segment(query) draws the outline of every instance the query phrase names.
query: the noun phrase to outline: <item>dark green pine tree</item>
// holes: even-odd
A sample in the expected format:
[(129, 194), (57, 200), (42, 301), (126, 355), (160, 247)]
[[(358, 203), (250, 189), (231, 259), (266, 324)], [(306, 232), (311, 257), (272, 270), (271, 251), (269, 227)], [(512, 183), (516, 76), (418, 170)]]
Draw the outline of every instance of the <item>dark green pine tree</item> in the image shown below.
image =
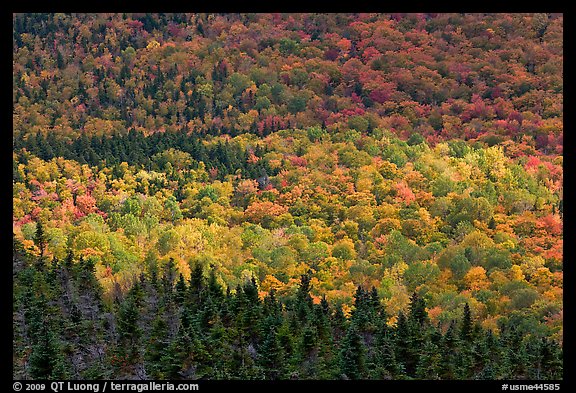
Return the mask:
[(424, 299), (418, 295), (415, 291), (411, 297), (409, 308), (408, 321), (412, 326), (417, 327), (421, 329), (428, 327), (429, 323), (429, 319), (428, 314), (426, 310), (426, 303)]
[(16, 183), (21, 183), (25, 181), (25, 178), (21, 172), (18, 167), (18, 161), (14, 160), (13, 163), (13, 181)]
[(100, 307), (102, 288), (96, 276), (96, 267), (95, 265), (96, 261), (92, 257), (84, 258), (81, 256), (76, 266), (74, 274), (77, 278), (78, 289), (82, 291), (82, 293), (86, 294), (90, 293), (97, 302), (97, 306)]
[(182, 369), (186, 370), (184, 377), (195, 379), (207, 376), (210, 371), (208, 365), (212, 357), (200, 332), (193, 314), (188, 314), (184, 308), (180, 316), (180, 325), (176, 341), (186, 345), (180, 349), (184, 352), (183, 357), (184, 359)]
[(351, 313), (351, 322), (356, 325), (360, 332), (363, 332), (367, 330), (370, 317), (370, 301), (369, 294), (359, 285), (354, 296), (354, 308)]
[(563, 354), (562, 347), (554, 340), (545, 337), (541, 339), (540, 362), (542, 371), (538, 378), (538, 379), (557, 380), (563, 380)]
[(272, 288), (264, 299), (263, 304), (263, 316), (267, 318), (271, 318), (275, 326), (280, 326), (283, 320), (282, 309), (282, 304), (277, 300), (276, 295), (276, 291)]
[(270, 326), (266, 334), (263, 342), (260, 348), (258, 362), (263, 371), (265, 379), (274, 380), (285, 378), (284, 359), (283, 349), (279, 341), (275, 326)]
[(190, 338), (185, 330), (181, 328), (175, 338), (171, 340), (169, 344), (160, 359), (159, 362), (165, 379), (173, 380), (182, 378), (182, 371), (185, 367), (190, 354), (191, 342)]
[(469, 379), (473, 378), (475, 369), (474, 364), (475, 357), (474, 355), (474, 351), (476, 347), (475, 343), (476, 336), (475, 334), (471, 311), (468, 303), (465, 303), (463, 313), (462, 322), (461, 322), (459, 339), (460, 355), (458, 359), (458, 379)]
[(209, 273), (207, 285), (208, 296), (214, 301), (221, 305), (224, 299), (224, 291), (221, 285), (218, 281), (217, 274), (216, 276), (216, 271), (212, 266)]
[(30, 374), (33, 379), (48, 379), (52, 373), (53, 365), (53, 354), (50, 336), (48, 329), (45, 323), (43, 323), (35, 342), (32, 348), (32, 352), (29, 359), (30, 369)]
[(189, 311), (193, 311), (197, 310), (202, 300), (204, 289), (206, 285), (205, 280), (203, 273), (203, 268), (200, 263), (196, 263), (192, 271), (190, 279), (189, 291), (189, 295), (187, 300), (186, 305)]
[(497, 367), (495, 367), (498, 361), (500, 348), (499, 348), (498, 343), (492, 331), (488, 330), (483, 332), (481, 337), (477, 341), (475, 356), (475, 364), (477, 369), (473, 379), (490, 380), (496, 379), (496, 372)]
[(423, 380), (435, 380), (439, 379), (439, 367), (441, 359), (440, 352), (438, 346), (431, 341), (427, 341), (422, 349), (416, 369), (416, 378)]
[(346, 330), (347, 321), (345, 316), (341, 305), (337, 304), (334, 308), (334, 312), (330, 320), (333, 334), (335, 341), (339, 341), (345, 336)]
[(213, 324), (215, 319), (219, 315), (219, 311), (220, 301), (214, 300), (209, 296), (207, 296), (204, 302), (204, 306), (202, 310), (197, 314), (197, 321), (200, 328), (201, 332), (207, 334), (210, 330)]
[(74, 255), (73, 251), (70, 247), (67, 251), (67, 255), (64, 261), (64, 268), (68, 271), (66, 272), (71, 272), (73, 267)]
[(182, 274), (180, 274), (177, 282), (175, 288), (175, 300), (177, 305), (181, 306), (183, 305), (186, 298), (187, 289), (186, 282)]
[(165, 355), (169, 345), (169, 332), (167, 323), (163, 316), (163, 310), (159, 310), (158, 316), (154, 320), (148, 341), (145, 350), (144, 358), (146, 367), (147, 374), (154, 379), (161, 379), (165, 378), (163, 366), (161, 359)]
[(524, 377), (526, 361), (524, 358), (525, 352), (522, 347), (523, 335), (517, 327), (509, 321), (501, 326), (499, 338), (499, 345), (501, 349), (501, 357), (498, 363), (500, 378), (510, 379), (520, 376)]
[(494, 217), (491, 217), (488, 224), (488, 228), (492, 230), (496, 229), (496, 223)]
[(385, 310), (382, 308), (378, 322), (378, 326), (375, 333), (375, 339), (372, 351), (372, 359), (370, 362), (371, 367), (370, 374), (372, 379), (402, 379), (403, 370), (396, 358), (396, 351), (394, 333), (393, 329), (389, 327)]
[(523, 339), (522, 346), (522, 356), (520, 357), (525, 363), (524, 367), (528, 379), (540, 380), (553, 379), (562, 379), (562, 356), (559, 350), (559, 346), (553, 341), (545, 337), (528, 336)]
[(317, 370), (316, 377), (317, 379), (330, 380), (338, 378), (338, 363), (339, 361), (338, 352), (331, 337), (327, 339), (320, 340), (319, 344), (318, 357), (319, 357)]
[(441, 345), (439, 346), (441, 358), (439, 366), (439, 377), (443, 380), (448, 380), (457, 379), (458, 373), (457, 367), (458, 359), (458, 339), (455, 324), (453, 321), (448, 328), (441, 341)]
[(57, 66), (59, 69), (63, 69), (65, 66), (64, 58), (63, 57), (61, 51), (57, 50)]
[(42, 269), (44, 265), (44, 258), (46, 249), (48, 244), (48, 240), (44, 230), (44, 226), (41, 220), (36, 221), (36, 231), (33, 239), (35, 244), (38, 248), (40, 252), (39, 257), (37, 261), (37, 266)]
[(378, 293), (377, 289), (373, 286), (369, 294), (369, 298), (368, 302), (371, 308), (375, 314), (375, 325), (379, 326), (380, 324), (379, 320), (387, 320), (387, 314), (385, 309), (382, 305)]
[(234, 328), (225, 326), (223, 319), (219, 316), (225, 312), (221, 312), (214, 317), (211, 326), (208, 341), (208, 351), (210, 352), (212, 359), (211, 364), (211, 377), (215, 379), (231, 379), (232, 375), (230, 368), (233, 350), (230, 341), (230, 336), (235, 334), (231, 333)]
[(317, 372), (318, 361), (317, 357), (318, 341), (318, 333), (315, 327), (309, 322), (301, 331), (299, 342), (298, 358), (299, 358), (300, 371), (299, 378), (306, 379), (314, 379)]
[(44, 321), (34, 344), (32, 350), (29, 360), (30, 370), (30, 374), (33, 379), (66, 379), (71, 377), (69, 373), (70, 365), (66, 363), (66, 359), (61, 350), (61, 346), (59, 345), (57, 336), (48, 326), (48, 321)]
[(460, 332), (460, 338), (462, 341), (470, 343), (472, 341), (473, 325), (472, 317), (470, 308), (468, 303), (465, 303), (463, 313), (463, 317)]
[(148, 279), (151, 286), (158, 290), (160, 289), (159, 271), (158, 264), (157, 254), (154, 252), (148, 252), (146, 256), (144, 261)]
[(314, 305), (314, 317), (312, 322), (314, 325), (318, 334), (318, 363), (316, 375), (317, 379), (333, 379), (339, 377), (336, 371), (338, 368), (338, 354), (335, 348), (334, 341), (329, 318), (331, 313), (330, 307), (324, 295), (319, 305)]
[(230, 305), (230, 311), (234, 316), (232, 321), (235, 328), (230, 334), (231, 341), (234, 348), (231, 361), (233, 374), (233, 378), (250, 379), (256, 378), (260, 374), (256, 362), (256, 349), (260, 341), (260, 326), (259, 322), (262, 317), (262, 305), (258, 295), (258, 290), (254, 277), (241, 286), (239, 284), (236, 289), (236, 294), (232, 297)]
[(424, 299), (420, 297), (417, 293), (412, 293), (408, 316), (407, 319), (402, 312), (399, 316), (396, 331), (397, 359), (402, 362), (404, 370), (409, 377), (414, 377), (416, 372), (416, 367), (419, 362), (419, 358), (421, 351), (429, 337), (430, 324)]
[(474, 379), (483, 380), (494, 380), (496, 379), (496, 375), (493, 364), (491, 363), (486, 363), (480, 372), (476, 375)]
[(136, 282), (133, 287), (129, 290), (125, 300), (120, 304), (117, 317), (119, 334), (119, 343), (118, 347), (119, 353), (122, 357), (126, 357), (132, 362), (137, 360), (140, 352), (140, 341), (142, 334), (142, 330), (138, 323), (141, 313), (142, 290), (139, 282)]
[(397, 361), (402, 370), (407, 374), (412, 362), (411, 355), (411, 334), (407, 319), (404, 313), (400, 311), (397, 318), (397, 321), (394, 333), (394, 347)]
[(241, 323), (244, 330), (247, 334), (250, 341), (254, 343), (259, 335), (258, 328), (258, 323), (262, 316), (262, 303), (258, 294), (258, 287), (255, 279), (253, 276), (242, 288), (240, 295), (242, 304)]
[(311, 279), (311, 271), (309, 271), (305, 274), (301, 275), (300, 285), (299, 286), (296, 294), (295, 307), (298, 318), (300, 322), (306, 322), (308, 318), (312, 311), (312, 305), (313, 303), (310, 294), (311, 287), (310, 283)]
[(341, 344), (340, 357), (340, 367), (341, 377), (345, 379), (351, 379), (355, 380), (364, 378), (365, 364), (365, 355), (366, 349), (361, 336), (359, 334), (357, 328), (354, 324), (350, 324), (345, 337)]
[(277, 336), (278, 340), (283, 352), (286, 363), (285, 367), (287, 375), (292, 375), (298, 369), (299, 365), (299, 360), (297, 354), (297, 350), (294, 336), (293, 335), (293, 331), (290, 327), (288, 320), (284, 319), (281, 325), (277, 329)]

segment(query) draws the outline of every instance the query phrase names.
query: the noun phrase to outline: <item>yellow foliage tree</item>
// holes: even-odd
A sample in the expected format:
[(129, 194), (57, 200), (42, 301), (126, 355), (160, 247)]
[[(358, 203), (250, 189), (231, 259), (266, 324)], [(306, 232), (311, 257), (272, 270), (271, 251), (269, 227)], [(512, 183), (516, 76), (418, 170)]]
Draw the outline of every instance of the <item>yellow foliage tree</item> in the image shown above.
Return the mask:
[(465, 281), (469, 289), (474, 290), (486, 289), (489, 285), (488, 279), (486, 275), (486, 271), (483, 267), (479, 266), (475, 266), (468, 271), (465, 276)]

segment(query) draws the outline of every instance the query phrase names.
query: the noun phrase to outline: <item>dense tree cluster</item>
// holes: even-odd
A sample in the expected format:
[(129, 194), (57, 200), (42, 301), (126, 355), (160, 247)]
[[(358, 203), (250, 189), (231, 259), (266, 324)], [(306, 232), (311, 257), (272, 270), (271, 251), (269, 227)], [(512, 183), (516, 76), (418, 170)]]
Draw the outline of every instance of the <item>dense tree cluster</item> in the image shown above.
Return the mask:
[[(349, 310), (356, 286), (376, 287), (391, 316), (406, 308), (412, 291), (428, 295), (433, 320), (445, 322), (458, 316), (464, 303), (468, 302), (485, 327), (496, 328), (498, 320), (514, 313), (523, 315), (536, 328), (562, 339), (562, 157), (510, 154), (519, 148), (511, 143), (505, 147), (461, 144), (456, 140), (430, 147), (424, 142), (410, 144), (377, 129), (373, 135), (330, 135), (319, 129), (277, 131), (255, 144), (253, 150), (233, 174), (220, 166), (235, 156), (214, 155), (197, 162), (190, 153), (172, 147), (149, 157), (150, 166), (126, 163), (92, 166), (57, 156), (46, 161), (23, 149), (14, 152), (14, 234), (32, 254), (64, 258), (69, 247), (78, 255), (96, 257), (97, 276), (109, 295), (115, 282), (127, 289), (149, 260), (174, 260), (180, 273), (190, 276), (189, 262), (202, 258), (216, 265), (228, 284), (233, 286), (253, 274), (265, 291), (273, 289), (284, 295), (294, 291), (301, 274), (310, 270), (316, 285), (312, 295), (340, 303)], [(242, 136), (212, 146), (246, 152)], [(33, 241), (38, 222), (42, 222), (47, 241), (41, 246)]]
[(15, 374), (24, 378), (314, 378), (383, 379), (561, 378), (563, 323), (563, 16), (559, 14), (149, 14), (18, 14), (13, 14), (13, 194)]
[(14, 19), (14, 73), (15, 133), (54, 133), (71, 141), (83, 133), (100, 136), (115, 132), (126, 133), (131, 127), (148, 134), (183, 128), (195, 133), (225, 134), (254, 133), (262, 136), (281, 129), (324, 124), (330, 131), (352, 129), (362, 133), (377, 127), (390, 129), (407, 138), (414, 129), (431, 143), (448, 138), (480, 139), (492, 144), (508, 139), (519, 140), (526, 134), (541, 151), (562, 152), (562, 15), (552, 14), (243, 14), (15, 14)]
[[(132, 129), (127, 135), (97, 136), (88, 137), (84, 134), (72, 143), (66, 143), (50, 132), (46, 137), (41, 133), (30, 135), (24, 140), (22, 134), (14, 138), (13, 145), (14, 150), (24, 149), (44, 160), (49, 160), (56, 157), (61, 157), (84, 164), (101, 167), (118, 165), (123, 162), (157, 171), (166, 169), (167, 164), (190, 167), (197, 170), (199, 162), (210, 163), (210, 169), (215, 169), (221, 179), (228, 174), (243, 173), (247, 177), (257, 178), (267, 171), (272, 174), (276, 174), (267, 164), (266, 160), (259, 161), (265, 152), (257, 145), (253, 148), (243, 148), (237, 143), (231, 144), (227, 141), (218, 141), (209, 144), (205, 144), (205, 139), (196, 134), (188, 135), (183, 132), (177, 132), (165, 134), (155, 134), (147, 137)], [(172, 162), (161, 153), (174, 148), (188, 154), (183, 162)], [(255, 159), (249, 160), (252, 155)]]
[(21, 246), (15, 242), (15, 265), (17, 273), (15, 283), (15, 342), (19, 344), (15, 355), (14, 378), (58, 379), (354, 379), (562, 379), (562, 349), (553, 340), (526, 331), (514, 322), (502, 325), (499, 336), (479, 326), (466, 303), (462, 318), (452, 321), (446, 329), (431, 323), (424, 299), (414, 292), (406, 313), (399, 312), (397, 324), (390, 326), (376, 289), (368, 290), (358, 287), (354, 297), (354, 311), (346, 318), (341, 308), (328, 303), (325, 298), (316, 304), (310, 295), (311, 276), (303, 273), (295, 295), (279, 299), (273, 289), (261, 299), (255, 279), (248, 279), (234, 289), (223, 287), (217, 271), (200, 263), (194, 265), (188, 280), (176, 271), (173, 261), (160, 265), (150, 265), (148, 271), (140, 276), (128, 292), (116, 292), (112, 304), (104, 303), (91, 258), (75, 261), (71, 253), (62, 261), (54, 259), (48, 266), (35, 263), (35, 258), (21, 254)]

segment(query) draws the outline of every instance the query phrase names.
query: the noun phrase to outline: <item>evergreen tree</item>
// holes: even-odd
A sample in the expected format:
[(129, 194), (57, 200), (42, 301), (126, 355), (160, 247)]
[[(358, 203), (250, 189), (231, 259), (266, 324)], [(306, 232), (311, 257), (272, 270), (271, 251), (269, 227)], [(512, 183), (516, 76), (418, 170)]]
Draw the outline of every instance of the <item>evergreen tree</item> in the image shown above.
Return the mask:
[(44, 264), (44, 257), (48, 241), (47, 237), (44, 230), (44, 226), (41, 220), (36, 221), (36, 231), (34, 237), (34, 242), (40, 251), (40, 254), (38, 260), (38, 265), (41, 269)]
[(148, 342), (145, 348), (145, 353), (144, 357), (147, 367), (147, 374), (151, 376), (154, 379), (163, 379), (165, 376), (162, 362), (163, 356), (167, 354), (167, 350), (169, 345), (169, 335), (168, 326), (161, 312), (159, 314), (154, 321)]
[(164, 378), (172, 380), (182, 378), (181, 372), (185, 365), (186, 361), (189, 356), (191, 343), (186, 331), (180, 330), (175, 338), (171, 340), (168, 346), (160, 359), (160, 362)]
[(265, 378), (273, 380), (284, 378), (284, 357), (282, 347), (278, 339), (278, 336), (274, 327), (270, 326), (265, 336), (259, 352), (259, 363), (263, 370)]
[(361, 332), (366, 329), (370, 315), (370, 310), (369, 297), (368, 293), (364, 291), (362, 287), (358, 286), (356, 292), (354, 296), (354, 308), (351, 314), (351, 322), (355, 324)]
[(61, 351), (57, 336), (48, 326), (47, 321), (44, 321), (32, 349), (29, 360), (30, 368), (30, 374), (33, 379), (66, 379), (70, 377), (68, 372), (69, 368)]
[(378, 319), (372, 351), (371, 368), (370, 374), (373, 379), (387, 379), (400, 378), (402, 373), (402, 368), (396, 358), (394, 334), (394, 330), (388, 326), (384, 309), (381, 315), (385, 316)]
[(439, 368), (441, 357), (439, 349), (437, 345), (430, 341), (427, 341), (425, 345), (421, 350), (421, 354), (417, 366), (415, 375), (417, 379), (432, 380), (439, 379)]
[(476, 374), (473, 378), (478, 379), (496, 379), (496, 369), (494, 365), (498, 361), (499, 351), (498, 344), (491, 329), (483, 332), (477, 341), (475, 356)]
[(471, 313), (468, 303), (464, 305), (463, 317), (460, 330), (460, 356), (458, 360), (458, 366), (459, 378), (466, 379), (472, 378), (474, 371), (474, 360), (475, 338)]
[(129, 290), (128, 294), (125, 299), (121, 304), (118, 311), (118, 326), (120, 337), (119, 347), (121, 355), (127, 355), (131, 360), (135, 360), (139, 353), (140, 349), (139, 344), (142, 334), (142, 330), (138, 324), (141, 312), (140, 308), (141, 304), (142, 294), (140, 283), (136, 282), (133, 287)]
[(456, 379), (458, 374), (457, 365), (458, 351), (457, 353), (458, 345), (455, 324), (452, 322), (448, 328), (442, 339), (440, 347), (440, 352), (441, 358), (439, 366), (439, 373), (440, 379)]
[(309, 316), (312, 311), (312, 299), (310, 295), (311, 285), (310, 287), (311, 275), (311, 271), (309, 271), (305, 274), (301, 275), (300, 285), (299, 286), (296, 295), (295, 304), (295, 308), (298, 318), (302, 322), (306, 322)]
[(175, 300), (178, 305), (181, 306), (183, 305), (186, 298), (187, 289), (186, 282), (182, 274), (179, 274), (179, 277), (175, 287)]
[(411, 298), (409, 307), (408, 322), (416, 328), (422, 329), (426, 328), (429, 324), (428, 314), (426, 310), (426, 304), (424, 299), (414, 292)]
[(64, 261), (64, 268), (69, 272), (73, 271), (72, 270), (74, 258), (74, 254), (72, 249), (70, 247), (67, 251), (67, 253), (66, 257)]
[(200, 263), (196, 263), (192, 271), (190, 279), (189, 292), (189, 300), (188, 304), (192, 310), (196, 309), (201, 301), (205, 286), (205, 281), (203, 273), (203, 268)]
[(294, 338), (292, 332), (286, 319), (285, 318), (283, 322), (277, 329), (277, 336), (278, 340), (283, 352), (286, 363), (286, 373), (294, 371), (299, 364), (299, 360), (297, 354), (296, 346)]
[(472, 336), (473, 330), (472, 332), (473, 325), (472, 318), (470, 308), (468, 304), (469, 303), (465, 303), (463, 312), (463, 316), (460, 333), (460, 338), (462, 341), (469, 342), (472, 340)]
[(365, 347), (361, 337), (358, 333), (357, 327), (353, 324), (350, 324), (341, 346), (340, 357), (340, 369), (343, 379), (363, 379), (364, 375), (365, 361)]
[(33, 346), (29, 361), (30, 365), (30, 374), (33, 379), (48, 379), (52, 372), (54, 364), (54, 361), (50, 335), (46, 324), (42, 324), (37, 340), (36, 344)]
[(563, 380), (563, 355), (562, 348), (553, 340), (543, 337), (541, 340), (541, 348), (539, 356), (542, 372), (537, 374), (537, 379)]
[(208, 279), (207, 288), (210, 298), (219, 303), (223, 301), (224, 297), (224, 293), (222, 287), (218, 282), (215, 269), (212, 267), (210, 270)]

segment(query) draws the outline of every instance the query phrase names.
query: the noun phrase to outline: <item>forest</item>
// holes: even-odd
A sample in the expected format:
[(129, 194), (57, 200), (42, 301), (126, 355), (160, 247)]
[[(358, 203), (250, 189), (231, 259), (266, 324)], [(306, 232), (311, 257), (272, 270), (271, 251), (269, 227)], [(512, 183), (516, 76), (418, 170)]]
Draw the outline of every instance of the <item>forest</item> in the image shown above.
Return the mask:
[(111, 14), (13, 14), (13, 378), (17, 379), (540, 379), (563, 379), (563, 14), (318, 14), (314, 13), (178, 14), (117, 13)]

